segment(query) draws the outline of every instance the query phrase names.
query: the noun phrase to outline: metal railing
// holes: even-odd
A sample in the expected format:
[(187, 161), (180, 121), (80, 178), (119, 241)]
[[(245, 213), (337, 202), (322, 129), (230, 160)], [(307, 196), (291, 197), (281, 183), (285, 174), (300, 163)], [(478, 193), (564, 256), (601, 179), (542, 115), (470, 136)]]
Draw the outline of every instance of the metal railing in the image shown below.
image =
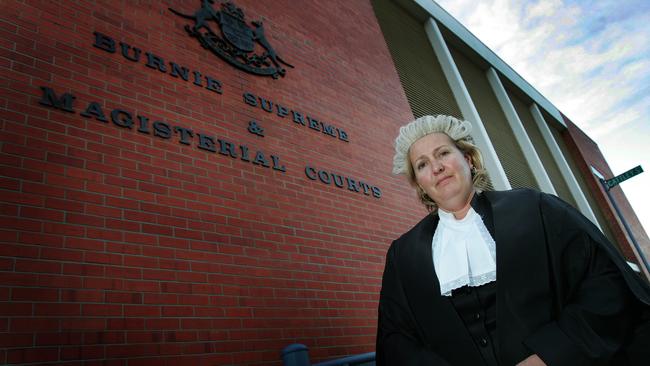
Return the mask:
[(291, 344), (283, 349), (281, 357), (283, 362), (283, 366), (375, 366), (375, 352), (370, 352), (322, 362), (318, 363), (312, 365), (309, 359), (308, 348), (302, 344)]

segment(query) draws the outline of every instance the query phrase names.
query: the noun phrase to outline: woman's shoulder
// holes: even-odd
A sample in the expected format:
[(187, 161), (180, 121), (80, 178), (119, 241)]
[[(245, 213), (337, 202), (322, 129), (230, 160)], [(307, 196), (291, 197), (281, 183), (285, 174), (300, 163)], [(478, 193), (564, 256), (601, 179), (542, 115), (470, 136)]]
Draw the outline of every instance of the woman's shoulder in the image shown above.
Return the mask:
[(386, 255), (388, 259), (397, 263), (411, 263), (415, 258), (419, 258), (425, 246), (430, 246), (434, 231), (438, 221), (437, 215), (432, 214), (428, 214), (409, 230), (393, 241), (388, 250)]
[(485, 194), (488, 198), (497, 199), (520, 199), (524, 198), (529, 199), (539, 199), (546, 194), (538, 190), (530, 188), (516, 188), (514, 189), (505, 190), (499, 191), (485, 191), (480, 194)]
[(420, 238), (421, 235), (426, 232), (429, 231), (433, 232), (433, 230), (438, 221), (437, 215), (433, 214), (427, 214), (426, 216), (410, 229), (399, 237), (395, 242), (406, 242)]

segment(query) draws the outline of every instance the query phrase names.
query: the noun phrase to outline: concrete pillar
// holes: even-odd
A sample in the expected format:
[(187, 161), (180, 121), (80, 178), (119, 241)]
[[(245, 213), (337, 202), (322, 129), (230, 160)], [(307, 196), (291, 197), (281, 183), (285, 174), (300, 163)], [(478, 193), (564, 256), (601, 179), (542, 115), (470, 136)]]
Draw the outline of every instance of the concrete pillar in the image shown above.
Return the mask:
[(594, 213), (589, 204), (577, 181), (566, 160), (549, 127), (545, 121), (537, 104), (533, 103), (529, 108), (532, 116), (536, 123), (561, 173), (564, 178), (573, 197), (581, 213), (594, 223), (598, 228), (602, 230), (596, 218)]
[(547, 193), (556, 194), (554, 187), (522, 123), (498, 75), (492, 66), (486, 73), (487, 78), (512, 130), (519, 145), (539, 187), (543, 191)]

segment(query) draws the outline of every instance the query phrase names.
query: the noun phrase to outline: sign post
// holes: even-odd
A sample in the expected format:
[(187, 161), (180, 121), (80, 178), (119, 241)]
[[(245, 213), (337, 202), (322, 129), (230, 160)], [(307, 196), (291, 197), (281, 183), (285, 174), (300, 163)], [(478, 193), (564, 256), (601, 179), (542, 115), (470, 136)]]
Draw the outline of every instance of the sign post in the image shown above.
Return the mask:
[[(634, 236), (631, 230), (609, 190), (624, 181), (629, 179), (643, 172), (643, 168), (639, 165), (617, 176), (610, 179), (604, 179), (601, 174), (596, 174), (606, 193), (619, 218), (627, 232), (647, 272), (650, 272), (650, 266), (644, 254)], [(592, 168), (595, 174), (597, 172)]]
[(639, 165), (617, 176), (607, 180), (603, 180), (607, 191), (626, 180), (627, 180), (643, 172), (643, 168)]

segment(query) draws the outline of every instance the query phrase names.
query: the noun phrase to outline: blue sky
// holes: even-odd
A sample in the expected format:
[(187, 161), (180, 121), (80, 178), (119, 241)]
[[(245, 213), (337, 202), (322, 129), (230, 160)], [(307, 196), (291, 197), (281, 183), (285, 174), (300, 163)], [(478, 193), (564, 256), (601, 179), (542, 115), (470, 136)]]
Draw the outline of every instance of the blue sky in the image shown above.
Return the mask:
[(436, 2), (460, 22), (590, 136), (599, 146), (614, 173), (618, 174), (641, 164), (645, 173), (620, 184), (646, 230), (650, 234), (650, 120), (650, 0), (621, 0), (575, 1), (553, 0), (530, 1), (516, 0), (437, 0)]

